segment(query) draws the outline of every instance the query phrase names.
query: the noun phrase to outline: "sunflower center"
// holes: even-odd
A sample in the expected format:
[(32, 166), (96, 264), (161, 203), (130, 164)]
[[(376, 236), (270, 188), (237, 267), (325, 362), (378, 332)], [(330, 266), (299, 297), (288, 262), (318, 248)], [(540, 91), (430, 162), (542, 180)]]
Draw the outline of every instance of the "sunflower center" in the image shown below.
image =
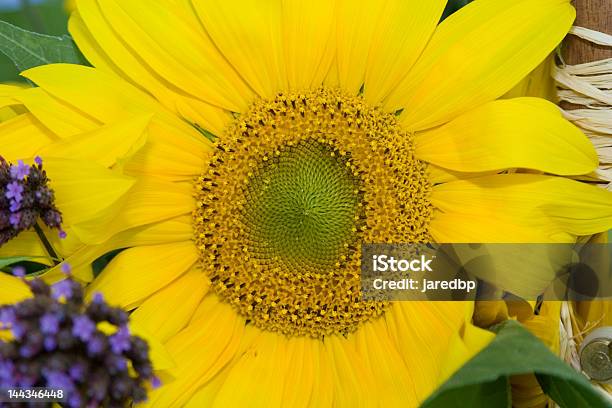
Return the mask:
[(307, 139), (294, 146), (284, 146), (277, 153), (268, 158), (247, 185), (245, 191), (249, 199), (245, 204), (243, 222), (251, 239), (251, 250), (268, 258), (277, 256), (284, 263), (296, 269), (311, 269), (315, 271), (333, 266), (342, 252), (343, 244), (354, 243), (355, 216), (360, 200), (359, 187), (360, 183), (347, 165), (351, 163), (341, 156), (337, 150), (313, 140)]
[(228, 127), (196, 185), (197, 208), (194, 212), (195, 239), (200, 253), (201, 266), (208, 274), (217, 294), (258, 327), (288, 335), (304, 335), (317, 338), (334, 333), (347, 334), (362, 323), (383, 313), (386, 305), (380, 302), (362, 301), (360, 295), (360, 243), (401, 242), (426, 242), (430, 240), (428, 226), (432, 211), (429, 199), (430, 186), (425, 165), (414, 157), (412, 135), (403, 131), (393, 116), (366, 104), (361, 97), (347, 96), (336, 90), (321, 89), (304, 93), (279, 94), (272, 100), (259, 100)]

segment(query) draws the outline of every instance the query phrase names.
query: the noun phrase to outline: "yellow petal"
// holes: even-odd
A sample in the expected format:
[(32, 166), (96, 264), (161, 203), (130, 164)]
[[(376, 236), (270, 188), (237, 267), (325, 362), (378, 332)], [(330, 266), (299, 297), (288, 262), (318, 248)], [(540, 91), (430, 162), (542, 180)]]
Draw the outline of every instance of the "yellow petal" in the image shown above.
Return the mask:
[(513, 88), (502, 96), (505, 98), (514, 98), (524, 96), (531, 96), (546, 99), (553, 102), (558, 102), (557, 90), (555, 84), (552, 73), (555, 66), (555, 60), (556, 56), (553, 51), (548, 57)]
[(417, 61), (440, 19), (446, 3), (444, 0), (414, 1), (392, 0), (384, 3), (384, 7), (376, 25), (368, 55), (365, 70), (365, 98), (373, 104), (378, 104), (390, 93), (409, 72), (413, 65)]
[[(166, 343), (167, 350), (176, 363), (176, 367), (172, 372), (176, 379), (150, 395), (151, 405), (155, 407), (171, 408), (181, 406), (186, 403), (199, 387), (209, 381), (230, 361), (234, 358), (239, 346), (245, 323), (228, 304), (222, 303), (214, 296), (208, 296), (204, 299), (208, 307), (204, 317), (189, 325)], [(241, 377), (246, 377), (246, 373), (241, 372)], [(232, 392), (240, 392), (240, 389), (233, 389)]]
[(164, 132), (169, 133), (166, 137), (172, 137), (172, 133), (180, 133), (204, 144), (202, 135), (194, 128), (178, 117), (167, 110), (148, 94), (118, 77), (94, 68), (69, 64), (51, 64), (37, 67), (25, 71), (21, 74), (34, 82), (50, 94), (67, 104), (100, 122), (106, 124), (123, 118), (156, 113), (150, 127), (151, 133), (156, 123), (165, 127)]
[(497, 174), (497, 171), (483, 172), (468, 172), (460, 172), (454, 171), (437, 166), (430, 163), (428, 167), (428, 178), (432, 184), (446, 183), (452, 181), (462, 180), (489, 175)]
[(20, 279), (6, 273), (0, 272), (0, 305), (16, 303), (32, 296), (32, 295), (27, 285)]
[[(423, 371), (417, 376), (409, 370), (388, 333), (385, 319), (378, 318), (362, 325), (355, 334), (357, 350), (376, 383), (376, 394), (379, 405), (387, 407), (394, 407), (417, 406), (432, 389), (422, 384), (430, 382), (433, 378), (425, 379)], [(418, 344), (412, 343), (411, 346), (416, 350), (422, 351)]]
[(338, 0), (337, 13), (337, 50), (336, 59), (339, 83), (342, 88), (351, 94), (357, 94), (364, 83), (368, 59), (368, 52), (371, 46), (379, 46), (373, 42), (376, 25), (383, 11), (384, 2), (373, 0)]
[[(81, 52), (90, 64), (103, 71), (121, 76), (123, 75), (119, 68), (110, 60), (96, 40), (89, 31), (79, 12), (75, 10), (69, 17), (68, 26), (68, 30)], [(85, 1), (81, 1), (81, 7), (84, 8)], [(106, 22), (100, 21), (103, 25)]]
[[(412, 398), (416, 401), (422, 401), (439, 385), (441, 369), (444, 363), (439, 356), (447, 352), (449, 344), (449, 339), (453, 334), (458, 333), (465, 322), (467, 314), (472, 310), (470, 302), (395, 302), (385, 314), (384, 320), (387, 325), (390, 340), (399, 353), (402, 362), (410, 373), (419, 373), (418, 377), (412, 374)], [(419, 350), (418, 354), (413, 350)]]
[(37, 83), (51, 94), (107, 124), (123, 119), (155, 113), (148, 129), (148, 142), (132, 159), (136, 170), (158, 174), (167, 171), (171, 177), (191, 178), (201, 170), (203, 156), (212, 149), (210, 142), (193, 127), (177, 116), (168, 112), (148, 95), (115, 76), (92, 68), (65, 64), (44, 65), (28, 70), (24, 74)]
[[(120, 27), (121, 39), (127, 43), (136, 54), (164, 79), (184, 92), (220, 107), (233, 111), (242, 111), (251, 93), (244, 83), (219, 52), (201, 27), (191, 10), (183, 9), (159, 0), (135, 0), (130, 2), (98, 1), (98, 5), (111, 27)], [(216, 5), (208, 4), (207, 8), (215, 9)], [(189, 14), (181, 13), (187, 10)], [(110, 54), (113, 49), (107, 50)]]
[[(69, 256), (65, 259), (72, 267), (73, 275), (84, 282), (90, 282), (93, 278), (91, 263), (102, 255), (114, 250), (139, 246), (156, 245), (191, 241), (193, 234), (191, 215), (176, 217), (172, 219), (128, 230), (120, 233), (100, 245), (81, 245), (69, 252)], [(53, 282), (60, 279), (64, 276), (59, 267), (54, 267), (42, 276), (46, 281)]]
[(198, 256), (194, 246), (191, 242), (129, 248), (117, 255), (87, 289), (88, 298), (94, 293), (99, 291), (104, 295), (109, 304), (131, 309), (138, 305), (141, 301), (175, 280), (185, 273), (196, 261)]
[(440, 24), (419, 60), (406, 78), (389, 97), (386, 105), (388, 109), (393, 110), (406, 107), (400, 119), (409, 130), (419, 130), (436, 126), (474, 107), (503, 95), (538, 65), (560, 42), (569, 29), (576, 13), (568, 0), (519, 0), (514, 2), (491, 1), (477, 1), (467, 5)]
[[(176, 89), (165, 81), (162, 76), (156, 75), (148, 64), (149, 60), (139, 58), (117, 34), (103, 15), (95, 0), (80, 0), (79, 5), (79, 11), (72, 14), (69, 27), (71, 33), (80, 49), (95, 67), (106, 72), (113, 73), (150, 92), (166, 108), (183, 116), (192, 122), (198, 123), (202, 127), (213, 132), (217, 132), (224, 127), (219, 123), (219, 117), (223, 117), (223, 110), (198, 100)], [(191, 27), (200, 25), (197, 21)], [(168, 68), (164, 64), (162, 68)]]
[(52, 96), (40, 88), (31, 88), (27, 89), (23, 89), (13, 93), (12, 97), (24, 105), (41, 123), (55, 134), (61, 138), (92, 130), (99, 126), (100, 122), (90, 117), (79, 110), (75, 109)]
[(207, 139), (196, 131), (196, 137), (189, 131), (195, 129), (176, 129), (156, 116), (149, 125), (147, 141), (144, 147), (134, 154), (124, 166), (124, 171), (128, 174), (154, 176), (171, 180), (193, 180), (195, 176), (199, 175), (203, 168), (203, 161), (210, 156), (212, 146)]
[(151, 97), (125, 81), (113, 75), (94, 68), (77, 65), (65, 64), (52, 64), (37, 67), (24, 71), (22, 75), (34, 82), (50, 94), (96, 119), (103, 123), (108, 123), (115, 120), (135, 115), (152, 113), (157, 111), (161, 108)]
[(0, 122), (0, 145), (2, 146), (0, 155), (7, 161), (12, 161), (19, 159), (34, 157), (38, 149), (42, 148), (56, 141), (58, 139), (47, 129), (30, 113), (26, 113), (17, 116), (4, 122)]
[(284, 402), (282, 400), (284, 384), (286, 380), (284, 373), (284, 368), (286, 364), (287, 348), (287, 338), (271, 332), (263, 332), (251, 349), (247, 350), (235, 363), (214, 401), (214, 406), (223, 407), (237, 407), (241, 406), (258, 407), (281, 407)]
[(476, 327), (467, 321), (461, 332), (455, 332), (450, 336), (448, 350), (439, 357), (443, 365), (440, 378), (441, 383), (445, 381), (456, 371), (463, 365), (491, 342), (495, 336), (492, 332)]
[(249, 0), (238, 2), (231, 2), (220, 0), (194, 0), (193, 4), (207, 32), (223, 55), (258, 94), (263, 97), (271, 98), (278, 92), (287, 89), (287, 76), (283, 59), (282, 30), (281, 20), (282, 16), (281, 4), (279, 0), (262, 2), (255, 0)]
[(447, 183), (433, 187), (431, 199), (434, 205), (445, 212), (496, 218), (502, 215), (506, 219), (513, 219), (518, 225), (533, 228), (540, 228), (546, 235), (560, 232), (578, 235), (591, 235), (612, 228), (612, 192), (600, 188), (564, 178), (529, 174), (505, 174)]
[(556, 234), (552, 235), (543, 230), (533, 228), (528, 225), (521, 225), (510, 217), (504, 217), (504, 214), (494, 215), (490, 214), (485, 216), (463, 214), (458, 212), (436, 212), (430, 224), (430, 231), (436, 242), (445, 243), (545, 243), (549, 242), (568, 243), (575, 241), (575, 236), (568, 234)]
[(301, 407), (318, 406), (311, 399), (316, 381), (318, 381), (314, 379), (320, 376), (318, 360), (319, 360), (319, 340), (303, 337), (292, 337), (287, 339), (286, 346), (286, 353), (285, 366), (280, 374), (284, 380), (284, 385), (283, 394), (281, 398), (283, 405), (297, 408)]
[(64, 222), (68, 225), (73, 225), (77, 223), (86, 221), (99, 214), (106, 208), (121, 198), (133, 185), (136, 180), (111, 171), (95, 163), (77, 160), (53, 158), (48, 158), (43, 162), (50, 181), (50, 186), (55, 191), (56, 205), (62, 213)]
[(560, 175), (577, 175), (590, 173), (598, 166), (598, 157), (592, 144), (578, 128), (558, 115), (550, 113), (550, 108), (537, 108), (533, 103), (522, 103), (530, 97), (506, 100), (498, 100), (485, 104), (466, 113), (438, 128), (418, 134), (416, 141), (416, 154), (419, 159), (430, 162), (447, 169), (464, 172), (479, 172), (499, 170), (507, 168), (527, 168)]
[(203, 272), (193, 267), (192, 270), (160, 290), (144, 301), (131, 315), (131, 321), (139, 324), (144, 327), (160, 341), (164, 342), (177, 333), (188, 323), (200, 301), (209, 289), (209, 282)]
[(209, 381), (200, 388), (193, 395), (184, 407), (193, 408), (209, 407), (213, 406), (216, 396), (225, 382), (235, 363), (245, 352), (252, 349), (253, 345), (261, 336), (263, 332), (252, 325), (245, 325), (243, 331), (238, 349), (232, 360)]
[(143, 147), (146, 139), (145, 131), (153, 115), (145, 115), (125, 119), (112, 124), (101, 127), (94, 131), (67, 138), (47, 146), (37, 152), (41, 157), (65, 157), (96, 162), (105, 167), (109, 167), (124, 160)]
[(282, 0), (282, 20), (284, 56), (284, 62), (286, 66), (289, 88), (301, 90), (320, 86), (331, 64), (335, 49), (335, 18), (335, 2), (328, 0), (304, 1), (306, 0)]
[(118, 202), (93, 218), (87, 221), (74, 226), (74, 232), (83, 243), (94, 244), (100, 243), (120, 232), (154, 222), (158, 222), (184, 214), (190, 214), (195, 207), (191, 186), (157, 180), (153, 178), (147, 178), (137, 182), (129, 192)]
[(36, 261), (46, 264), (50, 264), (51, 260), (46, 258), (50, 256), (42, 245), (36, 233), (32, 231), (23, 231), (15, 238), (0, 246), (0, 257), (28, 256), (39, 257)]
[(333, 388), (334, 406), (369, 407), (376, 405), (376, 392), (374, 384), (374, 380), (371, 373), (364, 364), (353, 343), (342, 336), (334, 335), (325, 337), (324, 342), (324, 351), (332, 369), (332, 380)]

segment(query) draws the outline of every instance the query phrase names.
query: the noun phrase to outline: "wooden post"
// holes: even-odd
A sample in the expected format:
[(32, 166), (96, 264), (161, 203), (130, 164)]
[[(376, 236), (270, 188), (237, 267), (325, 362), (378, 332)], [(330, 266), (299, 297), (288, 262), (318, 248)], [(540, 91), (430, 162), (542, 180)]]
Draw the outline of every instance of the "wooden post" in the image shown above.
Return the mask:
[[(574, 0), (573, 3), (577, 13), (575, 26), (580, 26), (612, 35), (612, 0)], [(564, 49), (564, 57), (567, 64), (573, 65), (601, 60), (612, 57), (612, 49), (591, 43), (575, 36), (569, 35), (566, 39)]]

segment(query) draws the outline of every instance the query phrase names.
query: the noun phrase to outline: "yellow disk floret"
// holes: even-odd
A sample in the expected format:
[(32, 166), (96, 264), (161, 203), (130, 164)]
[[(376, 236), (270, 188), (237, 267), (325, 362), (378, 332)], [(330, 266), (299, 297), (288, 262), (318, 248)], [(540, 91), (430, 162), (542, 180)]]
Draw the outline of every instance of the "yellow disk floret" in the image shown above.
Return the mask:
[(197, 182), (197, 208), (194, 212), (196, 242), (200, 252), (201, 266), (208, 273), (215, 291), (257, 327), (290, 335), (305, 335), (318, 338), (331, 333), (345, 333), (355, 330), (361, 322), (379, 315), (384, 311), (385, 303), (362, 301), (360, 297), (361, 243), (430, 242), (428, 226), (432, 211), (426, 165), (414, 158), (413, 136), (402, 130), (393, 116), (367, 104), (361, 97), (344, 95), (338, 90), (320, 89), (303, 93), (280, 94), (272, 100), (259, 100), (231, 124), (216, 145), (217, 149)]

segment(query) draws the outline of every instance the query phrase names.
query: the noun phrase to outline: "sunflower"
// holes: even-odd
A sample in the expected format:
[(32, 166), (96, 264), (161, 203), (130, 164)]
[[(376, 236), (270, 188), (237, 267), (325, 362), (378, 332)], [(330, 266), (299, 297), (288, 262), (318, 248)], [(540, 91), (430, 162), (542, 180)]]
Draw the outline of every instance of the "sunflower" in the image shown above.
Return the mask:
[[(554, 104), (534, 98), (499, 99), (540, 63), (561, 40), (573, 21), (574, 11), (567, 0), (475, 1), (438, 25), (446, 1), (303, 1), (79, 0), (69, 22), (70, 33), (93, 67), (60, 64), (38, 67), (22, 73), (39, 88), (11, 90), (11, 104), (23, 105), (49, 136), (15, 149), (15, 158), (43, 156), (89, 160), (135, 181), (124, 198), (71, 229), (73, 241), (58, 248), (82, 281), (92, 280), (91, 261), (110, 251), (122, 249), (88, 288), (132, 312), (132, 320), (164, 343), (176, 366), (161, 373), (165, 386), (150, 395), (153, 406), (332, 406), (418, 405), (452, 372), (490, 341), (491, 334), (472, 325), (472, 302), (363, 302), (359, 293), (359, 261), (362, 242), (565, 242), (612, 227), (612, 197), (609, 192), (564, 177), (589, 173), (598, 165), (594, 149), (582, 133), (562, 118)], [(505, 288), (516, 292), (539, 289), (551, 276), (522, 276), (518, 270)], [(3, 146), (15, 144), (23, 136), (9, 128), (0, 133)], [(73, 179), (89, 181), (88, 176), (75, 170)], [(58, 276), (54, 267), (47, 278)]]

